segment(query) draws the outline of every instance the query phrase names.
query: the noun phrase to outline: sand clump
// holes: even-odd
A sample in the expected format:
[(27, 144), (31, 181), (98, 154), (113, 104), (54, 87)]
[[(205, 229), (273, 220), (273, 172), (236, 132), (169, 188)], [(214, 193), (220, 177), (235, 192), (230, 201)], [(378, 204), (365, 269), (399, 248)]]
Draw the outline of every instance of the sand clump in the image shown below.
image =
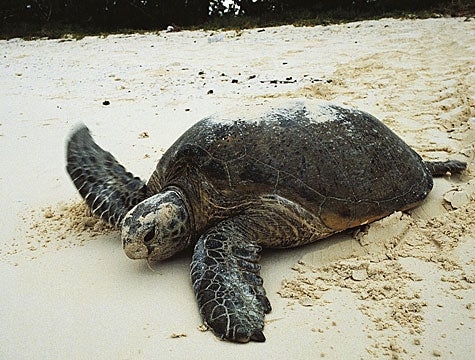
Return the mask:
[[(399, 337), (393, 334), (402, 333), (412, 336), (418, 336), (424, 332), (427, 303), (418, 284), (426, 275), (406, 269), (400, 261), (401, 258), (411, 258), (434, 264), (443, 272), (440, 281), (448, 284), (446, 294), (464, 302), (464, 294), (472, 289), (475, 282), (474, 259), (467, 259), (457, 254), (457, 249), (462, 243), (472, 241), (475, 230), (475, 199), (471, 198), (470, 202), (461, 207), (431, 219), (416, 219), (407, 214), (399, 212), (365, 227), (354, 233), (345, 241), (353, 243), (352, 252), (347, 257), (319, 266), (312, 254), (307, 255), (292, 269), (298, 272), (297, 276), (283, 281), (279, 294), (304, 306), (325, 306), (331, 303), (329, 292), (333, 289), (347, 289), (356, 295), (359, 310), (372, 321), (374, 328), (368, 331), (374, 340), (373, 344), (367, 348), (368, 353), (375, 356), (398, 356), (402, 354), (410, 355), (408, 350), (399, 344)], [(414, 342), (421, 342), (415, 337)], [(471, 308), (471, 302), (467, 306)]]
[(92, 239), (101, 235), (105, 235), (114, 231), (114, 228), (97, 217), (93, 215), (83, 200), (79, 201), (63, 202), (57, 204), (45, 206), (38, 209), (33, 209), (27, 214), (22, 216), (22, 220), (27, 226), (22, 235), (14, 238), (9, 248), (5, 253), (10, 261), (15, 258), (16, 255), (21, 257), (25, 252), (31, 252), (31, 259), (36, 258), (41, 252), (51, 248), (58, 250), (74, 246), (81, 246)]
[(113, 228), (99, 218), (93, 215), (86, 203), (81, 200), (68, 203), (62, 203), (55, 205), (44, 207), (40, 209), (44, 217), (45, 221), (36, 221), (29, 229), (38, 229), (38, 231), (46, 233), (45, 227), (51, 228), (54, 231), (58, 231), (62, 233), (60, 237), (64, 238), (66, 234), (72, 232), (79, 233), (86, 232), (88, 237), (93, 237), (104, 233), (113, 230)]

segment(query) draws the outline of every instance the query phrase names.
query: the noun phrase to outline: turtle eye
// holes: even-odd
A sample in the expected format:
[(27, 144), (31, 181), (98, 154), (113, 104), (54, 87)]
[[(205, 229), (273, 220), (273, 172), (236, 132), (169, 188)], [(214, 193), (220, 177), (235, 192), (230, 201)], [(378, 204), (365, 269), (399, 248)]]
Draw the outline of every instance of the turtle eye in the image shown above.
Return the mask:
[(155, 235), (155, 229), (153, 226), (152, 229), (145, 235), (144, 239), (144, 243), (149, 243), (154, 239)]

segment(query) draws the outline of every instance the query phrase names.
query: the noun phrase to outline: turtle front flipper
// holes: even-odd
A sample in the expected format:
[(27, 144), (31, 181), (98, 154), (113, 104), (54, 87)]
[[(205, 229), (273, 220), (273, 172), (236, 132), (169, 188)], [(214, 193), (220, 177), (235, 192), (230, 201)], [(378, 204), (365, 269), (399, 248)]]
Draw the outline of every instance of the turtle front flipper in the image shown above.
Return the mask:
[(70, 137), (67, 144), (67, 171), (76, 187), (94, 214), (111, 224), (118, 227), (125, 214), (137, 204), (145, 199), (147, 190), (144, 182), (125, 170), (111, 154), (97, 145), (91, 136), (89, 130), (85, 125), (81, 125)]
[(259, 275), (260, 265), (258, 264), (260, 247), (254, 243), (252, 237), (239, 225), (240, 219), (236, 218), (223, 221), (200, 237), (196, 245), (193, 257), (191, 272), (193, 286), (201, 314), (204, 320), (211, 328), (216, 335), (227, 340), (239, 342), (247, 342), (251, 340), (261, 342), (266, 341), (263, 334), (264, 316), (272, 309), (266, 296), (262, 279)]

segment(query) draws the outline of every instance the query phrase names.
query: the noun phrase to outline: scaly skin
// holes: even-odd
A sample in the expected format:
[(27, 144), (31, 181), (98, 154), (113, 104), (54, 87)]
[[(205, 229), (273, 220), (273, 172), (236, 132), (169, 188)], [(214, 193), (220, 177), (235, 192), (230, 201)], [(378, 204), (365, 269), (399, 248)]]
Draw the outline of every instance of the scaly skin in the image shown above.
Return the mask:
[(264, 315), (272, 309), (265, 293), (262, 279), (259, 275), (260, 268), (258, 264), (260, 247), (252, 241), (252, 234), (248, 233), (240, 223), (246, 221), (246, 218), (239, 218), (225, 220), (200, 237), (196, 245), (192, 261), (191, 275), (194, 290), (203, 319), (211, 328), (216, 335), (224, 339), (238, 342), (259, 341), (266, 341), (263, 334), (264, 322)]
[(94, 214), (118, 229), (126, 213), (136, 205), (146, 199), (147, 189), (145, 183), (137, 177), (135, 177), (121, 165), (117, 161), (110, 153), (104, 150), (95, 143), (86, 126), (82, 125), (70, 136), (67, 146), (67, 171), (78, 190)]

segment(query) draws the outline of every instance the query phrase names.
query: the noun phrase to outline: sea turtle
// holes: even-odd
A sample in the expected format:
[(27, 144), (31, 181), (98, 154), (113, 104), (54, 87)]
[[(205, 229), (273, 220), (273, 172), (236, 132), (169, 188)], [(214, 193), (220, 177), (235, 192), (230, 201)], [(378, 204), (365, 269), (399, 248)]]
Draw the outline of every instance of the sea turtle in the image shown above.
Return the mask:
[(271, 310), (260, 275), (259, 254), (261, 247), (285, 248), (306, 244), (338, 232), (376, 220), (397, 211), (409, 209), (421, 203), (433, 186), (432, 176), (464, 171), (466, 164), (458, 161), (426, 162), (402, 140), (380, 121), (367, 113), (350, 108), (307, 100), (296, 100), (286, 104), (256, 104), (244, 111), (210, 116), (198, 122), (188, 130), (166, 151), (146, 184), (125, 170), (112, 155), (97, 145), (84, 124), (74, 131), (67, 144), (67, 171), (93, 213), (120, 229), (125, 254), (132, 259), (163, 260), (194, 244), (191, 268), (192, 284), (203, 320), (219, 337), (236, 342), (263, 341), (264, 316)]

